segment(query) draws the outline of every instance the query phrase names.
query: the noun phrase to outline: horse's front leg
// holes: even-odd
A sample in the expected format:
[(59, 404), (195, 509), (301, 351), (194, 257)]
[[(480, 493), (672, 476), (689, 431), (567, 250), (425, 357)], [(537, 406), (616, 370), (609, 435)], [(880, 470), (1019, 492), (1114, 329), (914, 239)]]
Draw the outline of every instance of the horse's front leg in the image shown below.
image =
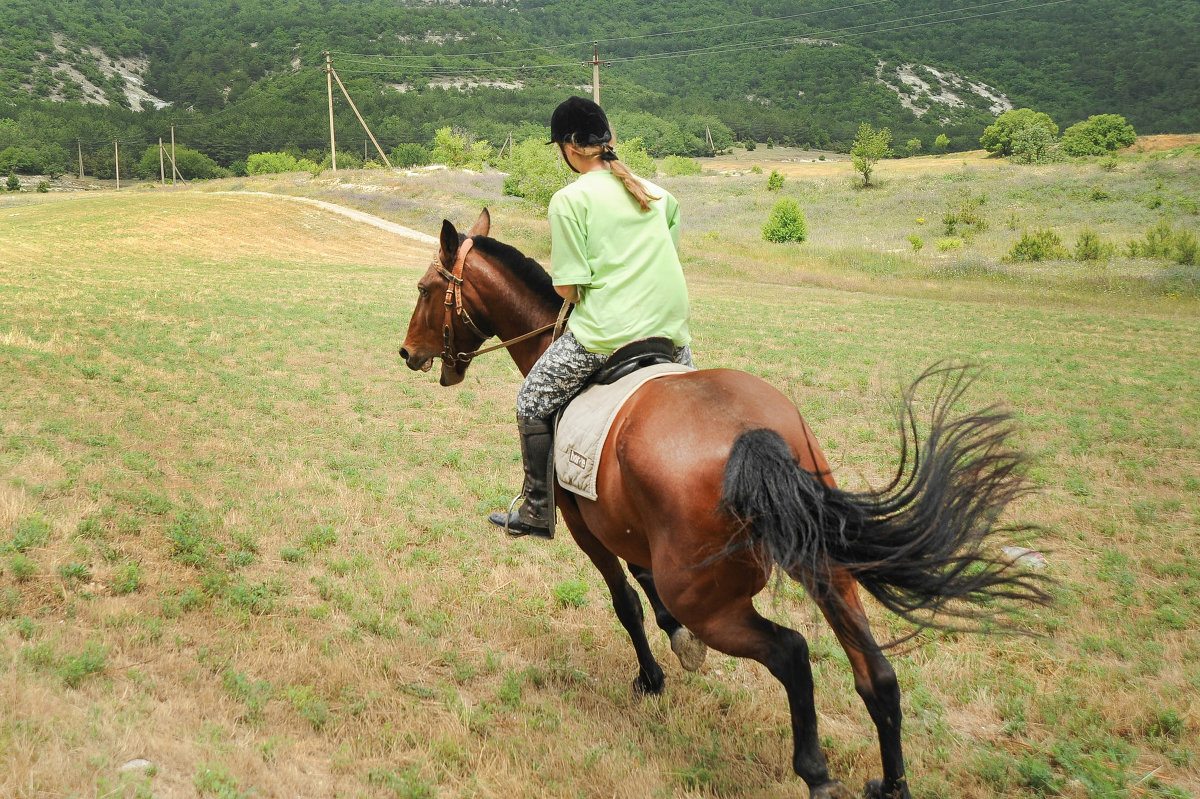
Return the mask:
[(866, 799), (910, 799), (901, 740), (901, 720), (900, 691), (894, 670), (872, 636), (859, 596), (857, 583), (847, 571), (840, 569), (834, 571), (829, 582), (829, 593), (814, 597), (846, 653), (854, 673), (856, 689), (863, 701), (877, 729), (883, 770), (883, 781), (873, 780), (867, 784), (865, 792)]
[(567, 526), (579, 546), (597, 567), (609, 588), (617, 617), (629, 635), (635, 650), (639, 666), (639, 672), (633, 683), (634, 692), (641, 694), (660, 694), (664, 686), (664, 675), (652, 652), (645, 634), (643, 608), (636, 591), (627, 579), (620, 559), (606, 548), (590, 531), (582, 519), (574, 502), (562, 500), (563, 496), (560, 492), (560, 509)]
[(634, 564), (628, 564), (630, 572), (642, 587), (654, 612), (657, 625), (669, 636), (672, 650), (679, 659), (682, 668), (688, 671), (698, 671), (705, 661), (707, 653), (707, 646), (678, 621), (665, 607), (658, 593), (650, 570)]

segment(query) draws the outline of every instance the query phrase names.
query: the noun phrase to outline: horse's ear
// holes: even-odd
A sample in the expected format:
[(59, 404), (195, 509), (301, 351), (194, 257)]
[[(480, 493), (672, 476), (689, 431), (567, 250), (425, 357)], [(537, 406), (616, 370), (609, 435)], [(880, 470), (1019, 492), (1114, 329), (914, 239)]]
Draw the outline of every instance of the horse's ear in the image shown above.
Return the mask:
[(449, 268), (453, 266), (459, 247), (459, 235), (452, 223), (448, 220), (444, 219), (440, 237), (440, 248), (439, 257), (443, 265)]
[(490, 229), (490, 214), (486, 207), (485, 207), (467, 235), (474, 236), (487, 236)]

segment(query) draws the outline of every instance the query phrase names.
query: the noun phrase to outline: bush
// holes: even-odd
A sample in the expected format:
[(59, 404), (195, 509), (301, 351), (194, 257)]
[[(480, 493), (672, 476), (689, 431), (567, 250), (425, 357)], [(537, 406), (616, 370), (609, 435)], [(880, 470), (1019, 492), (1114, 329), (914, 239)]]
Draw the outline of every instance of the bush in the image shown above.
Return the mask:
[(1177, 237), (1170, 224), (1165, 220), (1160, 220), (1156, 225), (1148, 230), (1144, 239), (1140, 241), (1136, 240), (1129, 242), (1128, 251), (1130, 257), (1163, 258), (1170, 257)]
[[(176, 144), (175, 151), (175, 164), (181, 178), (185, 180), (198, 179), (212, 179), (229, 176), (230, 172), (219, 165), (211, 158), (197, 151)], [(169, 147), (165, 149), (160, 158), (160, 147), (156, 144), (146, 147), (134, 171), (139, 178), (150, 180), (165, 175), (167, 180), (171, 180), (172, 170)]]
[(1084, 230), (1078, 236), (1074, 251), (1074, 260), (1087, 262), (1107, 259), (1113, 252), (1113, 247), (1103, 242), (1097, 234), (1090, 230)]
[(766, 224), (763, 229), (763, 236), (765, 240), (777, 243), (783, 243), (791, 241), (802, 242), (807, 238), (807, 229), (804, 215), (797, 201), (790, 198), (784, 198), (776, 202)]
[(389, 154), (389, 158), (395, 168), (407, 168), (426, 165), (430, 163), (431, 157), (429, 150), (419, 143), (403, 143), (396, 146)]
[(1009, 253), (1008, 260), (1015, 262), (1037, 262), (1045, 260), (1053, 260), (1066, 258), (1067, 254), (1057, 233), (1047, 228), (1035, 230), (1031, 235), (1028, 231), (1024, 232), (1020, 240)]
[(652, 179), (657, 176), (657, 167), (653, 158), (647, 150), (641, 138), (636, 136), (619, 141), (614, 148), (620, 160), (632, 171), (643, 178)]
[(50, 181), (40, 181), (37, 185), (37, 192), (41, 193), (45, 193), (49, 192), (50, 188)]
[(1072, 156), (1104, 155), (1125, 147), (1133, 146), (1137, 139), (1137, 134), (1123, 116), (1115, 114), (1092, 115), (1087, 120), (1073, 125), (1064, 132), (1062, 138), (1063, 151)]
[(562, 161), (556, 148), (547, 146), (541, 140), (528, 139), (513, 146), (498, 165), (508, 173), (503, 182), (503, 194), (510, 196), (521, 197), (541, 206), (546, 207), (554, 193), (569, 184), (571, 174)]
[(475, 171), (482, 171), (485, 162), (493, 157), (492, 148), (486, 140), (469, 140), (465, 134), (455, 134), (451, 128), (449, 126), (438, 129), (435, 133), (431, 154), (432, 161), (453, 168), (469, 169)]
[(924, 247), (924, 240), (918, 235), (914, 234), (910, 234), (907, 238), (913, 249), (914, 253), (918, 252)]
[(21, 187), (20, 179), (13, 173), (9, 173), (6, 183), (6, 187), (7, 191), (14, 192), (20, 191)]
[(986, 128), (979, 142), (987, 151), (1005, 156), (1013, 155), (1013, 147), (1015, 134), (1031, 126), (1043, 129), (1051, 140), (1058, 136), (1059, 128), (1047, 114), (1027, 108), (1009, 110), (1000, 115), (993, 124)]
[(956, 237), (939, 238), (934, 244), (939, 252), (948, 252), (954, 250), (961, 249), (964, 243), (963, 239)]
[(914, 138), (907, 141), (905, 148), (906, 154), (911, 157), (915, 156), (921, 152), (923, 145), (919, 138)]
[(701, 165), (696, 161), (690, 158), (674, 155), (669, 155), (660, 162), (659, 166), (663, 174), (667, 176), (680, 176), (699, 175), (703, 171)]
[(784, 184), (785, 180), (784, 176), (774, 169), (768, 177), (766, 187), (768, 191), (776, 191), (781, 189)]
[(950, 146), (950, 139), (944, 134), (939, 134), (935, 140), (933, 149), (935, 153), (940, 154), (947, 152)]
[(1173, 250), (1172, 257), (1178, 264), (1194, 266), (1200, 264), (1199, 258), (1197, 238), (1191, 231), (1182, 231), (1177, 234), (1173, 243)]
[(263, 152), (249, 155), (246, 161), (246, 174), (251, 175), (270, 174), (300, 171), (304, 168), (299, 165), (298, 159), (291, 154), (279, 152)]
[(1057, 144), (1054, 137), (1045, 126), (1030, 124), (1018, 130), (1013, 134), (1011, 148), (1019, 163), (1033, 164), (1038, 163), (1046, 163), (1054, 159)]

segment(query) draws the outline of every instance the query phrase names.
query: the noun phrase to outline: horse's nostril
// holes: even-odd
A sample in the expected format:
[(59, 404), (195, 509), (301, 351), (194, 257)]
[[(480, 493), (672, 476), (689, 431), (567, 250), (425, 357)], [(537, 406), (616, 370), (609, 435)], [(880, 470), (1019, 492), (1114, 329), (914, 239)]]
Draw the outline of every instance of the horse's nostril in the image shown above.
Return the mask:
[(409, 359), (410, 355), (408, 351), (405, 347), (400, 347), (399, 354), (402, 359), (406, 361)]

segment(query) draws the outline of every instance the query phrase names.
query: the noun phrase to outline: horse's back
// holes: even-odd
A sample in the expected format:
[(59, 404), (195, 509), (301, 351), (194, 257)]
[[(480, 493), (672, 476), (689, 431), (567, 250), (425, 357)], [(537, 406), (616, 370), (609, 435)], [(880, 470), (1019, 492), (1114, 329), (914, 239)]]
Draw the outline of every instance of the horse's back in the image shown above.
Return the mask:
[(616, 531), (706, 527), (729, 522), (720, 509), (725, 465), (735, 440), (746, 431), (766, 428), (780, 433), (803, 468), (828, 475), (828, 466), (811, 432), (793, 402), (768, 383), (746, 372), (715, 368), (655, 379), (642, 387), (622, 409), (604, 445), (598, 481), (599, 504), (592, 511), (590, 524)]

